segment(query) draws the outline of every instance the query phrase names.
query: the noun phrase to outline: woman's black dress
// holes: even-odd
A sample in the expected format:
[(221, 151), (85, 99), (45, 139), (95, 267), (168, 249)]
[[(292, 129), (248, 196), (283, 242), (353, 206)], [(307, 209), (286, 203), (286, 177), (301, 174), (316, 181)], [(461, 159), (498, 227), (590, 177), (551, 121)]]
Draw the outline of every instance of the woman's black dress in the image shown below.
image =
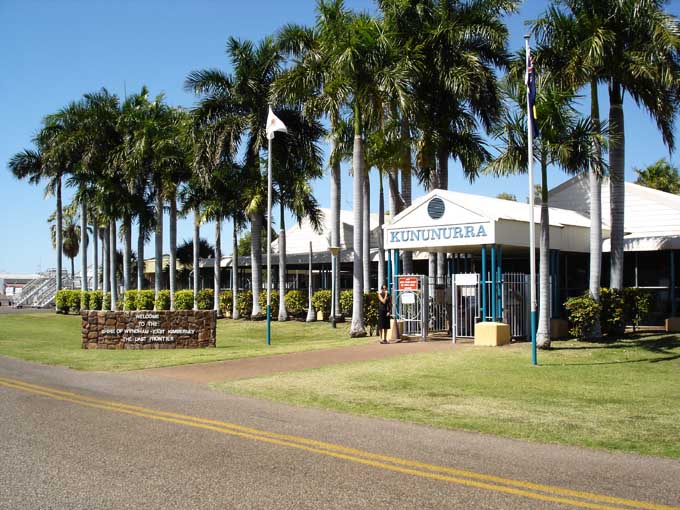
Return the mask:
[(391, 297), (388, 293), (387, 298), (385, 304), (380, 301), (378, 303), (378, 324), (377, 326), (379, 330), (388, 329), (390, 328), (391, 299)]

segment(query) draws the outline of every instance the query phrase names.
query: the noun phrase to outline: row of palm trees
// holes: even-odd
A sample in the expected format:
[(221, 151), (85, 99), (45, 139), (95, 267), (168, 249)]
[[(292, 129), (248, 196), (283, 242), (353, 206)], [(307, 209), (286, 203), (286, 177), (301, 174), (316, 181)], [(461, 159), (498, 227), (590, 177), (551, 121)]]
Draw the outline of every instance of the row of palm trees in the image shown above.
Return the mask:
[[(164, 208), (170, 211), (170, 289), (175, 286), (176, 222), (178, 214), (194, 215), (194, 268), (197, 264), (199, 225), (206, 220), (215, 221), (215, 260), (221, 260), (221, 220), (232, 219), (234, 254), (239, 230), (250, 224), (251, 236), (253, 315), (261, 315), (258, 297), (261, 286), (262, 230), (265, 220), (266, 184), (262, 161), (269, 156), (273, 162), (276, 200), (280, 208), (281, 268), (285, 268), (285, 209), (319, 226), (319, 209), (308, 182), (323, 173), (319, 142), (325, 135), (330, 143), (331, 219), (330, 245), (339, 245), (341, 160), (351, 160), (354, 220), (352, 337), (364, 335), (362, 292), (369, 287), (369, 169), (381, 172), (380, 224), (385, 220), (381, 176), (387, 177), (391, 215), (411, 204), (411, 183), (414, 176), (428, 189), (449, 188), (449, 160), (458, 161), (466, 179), (472, 180), (481, 172), (501, 174), (527, 171), (524, 51), (512, 54), (507, 51), (508, 31), (502, 17), (518, 8), (516, 0), (379, 0), (377, 16), (350, 11), (341, 0), (318, 0), (314, 26), (286, 25), (275, 35), (256, 43), (229, 38), (227, 48), (232, 72), (210, 69), (191, 72), (184, 85), (198, 97), (191, 112), (168, 106), (160, 96), (151, 101), (145, 89), (123, 101), (103, 90), (48, 116), (35, 141), (36, 149), (17, 154), (9, 164), (16, 176), (36, 182), (45, 178), (57, 197), (57, 245), (60, 241), (61, 178), (77, 188), (76, 200), (81, 206), (81, 235), (87, 236), (87, 217), (96, 229), (104, 225), (109, 252), (115, 253), (117, 221), (121, 226), (125, 252), (124, 288), (130, 288), (131, 222), (139, 225), (137, 257), (141, 262), (146, 238), (156, 232), (156, 291), (160, 290)], [(680, 28), (677, 19), (664, 12), (661, 0), (555, 0), (531, 28), (539, 44), (533, 57), (539, 74), (537, 108), (540, 135), (534, 155), (541, 170), (540, 312), (538, 346), (549, 347), (548, 282), (548, 169), (554, 165), (570, 173), (589, 172), (591, 185), (591, 294), (598, 300), (601, 261), (599, 192), (602, 176), (610, 171), (612, 191), (612, 287), (622, 287), (624, 133), (622, 102), (625, 91), (654, 117), (669, 149), (674, 147), (673, 124), (680, 100)], [(271, 154), (267, 154), (265, 124), (270, 103), (290, 133), (276, 138)], [(599, 120), (598, 86), (605, 84), (610, 94), (609, 122)], [(577, 95), (582, 88), (590, 89), (591, 114), (583, 117), (577, 109)], [(430, 256), (430, 276), (446, 274), (444, 253)], [(81, 242), (83, 275), (87, 272), (86, 242)], [(409, 253), (403, 254), (403, 271), (413, 271)], [(138, 264), (137, 288), (142, 286), (142, 264)], [(380, 249), (379, 267), (384, 275), (384, 254)], [(215, 288), (222, 286), (216, 269)]]

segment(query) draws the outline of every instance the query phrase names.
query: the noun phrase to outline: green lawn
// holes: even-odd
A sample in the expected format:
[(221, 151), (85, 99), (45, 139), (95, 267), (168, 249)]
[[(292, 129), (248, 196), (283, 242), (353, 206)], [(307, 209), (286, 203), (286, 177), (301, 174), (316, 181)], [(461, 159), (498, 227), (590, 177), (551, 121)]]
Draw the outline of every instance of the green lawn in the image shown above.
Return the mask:
[(265, 322), (219, 320), (217, 326), (217, 347), (208, 349), (148, 350), (81, 350), (81, 316), (38, 313), (0, 315), (0, 355), (8, 356), (41, 363), (61, 365), (80, 370), (94, 370), (119, 371), (205, 362), (329, 348), (368, 342), (376, 339), (350, 339), (348, 333), (349, 324), (339, 324), (337, 329), (333, 330), (328, 323), (273, 322), (272, 327), (272, 345), (268, 347), (265, 342)]
[(659, 335), (655, 336), (631, 336), (625, 340), (612, 343), (555, 342), (555, 350), (539, 353), (540, 367), (531, 367), (529, 345), (521, 344), (503, 348), (482, 348), (466, 347), (448, 352), (441, 352), (336, 366), (281, 375), (221, 383), (214, 386), (229, 392), (303, 405), (432, 425), (438, 427), (485, 432), (509, 437), (680, 458), (680, 335)]

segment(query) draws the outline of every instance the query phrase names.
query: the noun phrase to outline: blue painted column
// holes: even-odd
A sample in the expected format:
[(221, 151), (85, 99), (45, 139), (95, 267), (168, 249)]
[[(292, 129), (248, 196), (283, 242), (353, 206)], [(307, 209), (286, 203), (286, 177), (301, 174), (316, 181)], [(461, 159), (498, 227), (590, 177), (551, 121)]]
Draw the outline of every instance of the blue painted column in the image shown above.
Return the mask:
[(502, 245), (497, 245), (497, 276), (496, 278), (498, 291), (497, 292), (497, 314), (500, 321), (502, 322), (503, 318), (503, 295), (502, 272)]
[(482, 322), (486, 321), (487, 314), (486, 291), (486, 280), (487, 276), (486, 269), (486, 245), (482, 245), (481, 250), (481, 287), (481, 310)]
[(496, 276), (496, 245), (492, 243), (491, 248), (491, 266), (490, 270), (491, 274), (491, 314), (492, 322), (496, 322), (497, 318), (496, 307), (497, 309), (497, 299)]
[(393, 281), (392, 264), (391, 257), (392, 259), (392, 250), (388, 250), (387, 255), (387, 277), (388, 293), (391, 294), (392, 292)]

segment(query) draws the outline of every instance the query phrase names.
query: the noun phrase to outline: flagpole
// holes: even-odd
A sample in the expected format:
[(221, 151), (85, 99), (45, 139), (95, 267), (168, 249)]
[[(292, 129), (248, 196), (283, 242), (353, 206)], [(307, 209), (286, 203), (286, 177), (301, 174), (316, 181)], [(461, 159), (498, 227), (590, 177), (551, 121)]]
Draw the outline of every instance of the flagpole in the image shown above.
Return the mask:
[(527, 125), (528, 147), (529, 201), (530, 209), (529, 230), (530, 280), (530, 301), (531, 305), (530, 320), (530, 333), (532, 349), (532, 365), (537, 365), (536, 335), (537, 313), (536, 284), (535, 238), (534, 207), (534, 184), (533, 161), (533, 133), (531, 103), (529, 97), (530, 93), (529, 88), (528, 71), (530, 63), (530, 56), (529, 35), (524, 35), (525, 40), (527, 79)]
[[(267, 193), (267, 293), (266, 316), (266, 341), (267, 345), (271, 345), (271, 220), (272, 198), (272, 141), (274, 137), (273, 131), (268, 137), (268, 173), (267, 178), (268, 182)], [(283, 299), (282, 295), (279, 299)]]

